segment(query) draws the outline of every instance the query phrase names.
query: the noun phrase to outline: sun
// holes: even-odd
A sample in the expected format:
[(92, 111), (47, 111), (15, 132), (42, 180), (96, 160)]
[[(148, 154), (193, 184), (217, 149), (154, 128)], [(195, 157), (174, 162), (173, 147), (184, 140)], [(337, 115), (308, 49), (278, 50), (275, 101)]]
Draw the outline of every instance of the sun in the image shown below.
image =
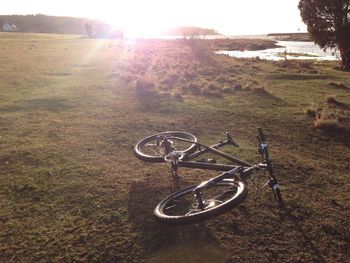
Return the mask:
[(129, 21), (122, 23), (112, 21), (110, 22), (109, 22), (114, 30), (123, 30), (124, 34), (127, 38), (147, 38), (158, 37), (162, 35), (162, 34), (166, 29), (166, 27), (159, 26), (159, 24), (157, 23), (153, 23), (152, 21), (148, 21), (140, 24), (136, 21)]
[(140, 1), (138, 4), (138, 8), (134, 8), (131, 4), (127, 2), (117, 11), (105, 11), (103, 15), (104, 19), (111, 25), (114, 30), (123, 30), (126, 37), (143, 37), (147, 38), (152, 37), (156, 37), (162, 34), (165, 30), (170, 28), (176, 25), (176, 22), (173, 16), (168, 16), (166, 12), (161, 7), (156, 5), (152, 8), (145, 6), (145, 2)]

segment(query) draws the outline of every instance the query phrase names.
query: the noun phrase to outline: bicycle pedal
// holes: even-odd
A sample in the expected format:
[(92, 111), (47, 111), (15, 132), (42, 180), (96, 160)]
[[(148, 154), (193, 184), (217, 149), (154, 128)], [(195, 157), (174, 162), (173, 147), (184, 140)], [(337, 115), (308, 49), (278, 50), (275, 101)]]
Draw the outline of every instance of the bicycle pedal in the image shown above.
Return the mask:
[(209, 163), (216, 163), (216, 159), (207, 158), (203, 158), (203, 159), (196, 160), (196, 162)]

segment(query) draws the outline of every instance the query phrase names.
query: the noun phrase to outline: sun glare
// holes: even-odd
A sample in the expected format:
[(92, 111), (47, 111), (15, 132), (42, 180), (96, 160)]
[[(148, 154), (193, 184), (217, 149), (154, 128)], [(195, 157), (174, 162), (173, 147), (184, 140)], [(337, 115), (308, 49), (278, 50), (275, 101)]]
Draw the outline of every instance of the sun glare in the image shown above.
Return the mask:
[(123, 30), (124, 33), (126, 37), (133, 38), (148, 38), (160, 36), (162, 33), (166, 28), (164, 27), (160, 27), (157, 23), (153, 23), (153, 21), (147, 21), (144, 23), (140, 23), (137, 21), (129, 21), (122, 23), (118, 21), (108, 20), (108, 23), (112, 26), (113, 30)]
[(4, 2), (4, 6), (8, 6), (6, 13), (21, 14), (35, 14), (40, 13), (49, 15), (87, 17), (102, 20), (111, 24), (115, 30), (123, 30), (126, 37), (154, 37), (158, 36), (167, 29), (179, 26), (194, 26), (206, 28), (212, 28), (223, 34), (237, 34), (241, 35), (254, 34), (261, 34), (275, 32), (296, 32), (300, 29), (306, 32), (306, 26), (302, 23), (297, 5), (299, 1), (295, 0), (281, 1), (276, 0), (258, 1), (260, 0), (246, 1), (218, 0), (212, 1), (197, 1), (179, 0), (175, 1), (153, 0), (144, 0), (112, 1), (106, 0), (92, 1), (84, 1), (80, 0), (72, 1), (65, 0), (57, 1), (31, 0), (32, 1), (15, 0)]
[(173, 16), (169, 16), (165, 10), (163, 4), (158, 5), (147, 6), (147, 2), (138, 1), (136, 6), (133, 5), (135, 1), (129, 1), (122, 3), (118, 2), (118, 9), (112, 10), (105, 10), (103, 14), (100, 15), (100, 17), (108, 22), (115, 30), (122, 29), (127, 37), (152, 37), (159, 36), (165, 30), (169, 28), (177, 25), (176, 21), (175, 21)]

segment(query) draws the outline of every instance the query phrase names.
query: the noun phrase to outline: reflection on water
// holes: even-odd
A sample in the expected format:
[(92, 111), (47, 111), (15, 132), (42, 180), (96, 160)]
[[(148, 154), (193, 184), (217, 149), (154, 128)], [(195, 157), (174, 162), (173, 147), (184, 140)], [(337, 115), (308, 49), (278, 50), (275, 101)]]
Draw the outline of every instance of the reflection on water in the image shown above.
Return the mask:
[(284, 60), (285, 58), (290, 59), (301, 59), (324, 60), (339, 60), (339, 53), (328, 50), (325, 52), (318, 46), (311, 42), (284, 41), (278, 41), (278, 45), (284, 47), (263, 50), (253, 51), (226, 51), (222, 50), (215, 53), (219, 54), (223, 54), (239, 58), (255, 58), (257, 57), (261, 59), (272, 60)]

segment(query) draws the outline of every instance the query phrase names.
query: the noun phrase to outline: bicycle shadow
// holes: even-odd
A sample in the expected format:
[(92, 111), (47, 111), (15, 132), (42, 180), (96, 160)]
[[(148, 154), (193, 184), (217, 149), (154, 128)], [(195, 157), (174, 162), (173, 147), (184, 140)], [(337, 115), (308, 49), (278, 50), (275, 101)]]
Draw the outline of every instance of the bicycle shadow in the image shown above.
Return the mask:
[(282, 203), (279, 207), (280, 211), (279, 215), (281, 219), (282, 222), (287, 220), (293, 224), (297, 232), (300, 233), (307, 248), (311, 249), (310, 250), (314, 255), (317, 259), (317, 262), (324, 263), (326, 262), (325, 258), (322, 255), (319, 249), (314, 244), (314, 240), (309, 234), (308, 236), (308, 231), (303, 227), (301, 223), (302, 219), (298, 218), (299, 217), (293, 214), (293, 213), (297, 209), (294, 209)]
[(350, 136), (349, 138), (350, 131), (350, 127), (340, 127), (337, 129), (332, 130), (327, 130), (323, 131), (327, 136), (331, 138), (335, 141), (342, 144), (347, 147), (350, 148)]
[(175, 262), (173, 255), (185, 254), (189, 255), (183, 255), (184, 258), (194, 257), (190, 254), (200, 254), (205, 260), (205, 257), (214, 257), (224, 259), (216, 262), (223, 262), (228, 258), (228, 254), (220, 248), (212, 233), (208, 229), (204, 223), (188, 225), (168, 225), (158, 222), (153, 213), (156, 204), (164, 197), (170, 193), (170, 187), (165, 188), (164, 183), (158, 182), (154, 179), (150, 180), (136, 180), (131, 183), (129, 194), (129, 202), (128, 206), (129, 220), (135, 225), (137, 236), (136, 245), (142, 249), (145, 258), (154, 257), (151, 261), (160, 262)]

